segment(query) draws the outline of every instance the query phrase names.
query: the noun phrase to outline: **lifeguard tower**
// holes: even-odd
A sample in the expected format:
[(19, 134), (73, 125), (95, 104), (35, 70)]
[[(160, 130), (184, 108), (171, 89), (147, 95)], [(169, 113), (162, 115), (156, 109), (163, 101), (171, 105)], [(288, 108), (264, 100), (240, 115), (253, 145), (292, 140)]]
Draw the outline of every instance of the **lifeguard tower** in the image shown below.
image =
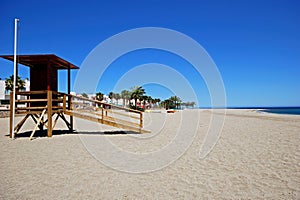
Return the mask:
[[(150, 132), (142, 129), (143, 125), (143, 117), (142, 112), (130, 109), (104, 103), (99, 101), (71, 95), (71, 70), (80, 68), (73, 64), (53, 54), (44, 54), (40, 55), (18, 55), (17, 62), (30, 68), (30, 91), (26, 92), (17, 91), (15, 95), (23, 96), (23, 98), (16, 100), (15, 111), (13, 111), (13, 102), (10, 100), (10, 137), (12, 137), (12, 132), (18, 133), (25, 122), (30, 116), (35, 123), (35, 127), (30, 137), (30, 140), (38, 127), (41, 131), (45, 126), (47, 129), (47, 136), (52, 138), (52, 132), (59, 118), (63, 120), (71, 132), (73, 129), (73, 116), (100, 123), (140, 133)], [(67, 93), (58, 92), (58, 70), (67, 70)], [(24, 118), (14, 127), (12, 117), (12, 113), (24, 115)], [(1, 57), (8, 60), (13, 61), (15, 56), (11, 55), (2, 55)], [(132, 118), (140, 121), (138, 123), (132, 122)], [(69, 120), (64, 116), (69, 114)], [(14, 98), (12, 93), (11, 93), (10, 99)], [(54, 122), (52, 118), (56, 115)], [(131, 115), (133, 114), (138, 114), (138, 116)], [(17, 106), (21, 104), (26, 106)]]

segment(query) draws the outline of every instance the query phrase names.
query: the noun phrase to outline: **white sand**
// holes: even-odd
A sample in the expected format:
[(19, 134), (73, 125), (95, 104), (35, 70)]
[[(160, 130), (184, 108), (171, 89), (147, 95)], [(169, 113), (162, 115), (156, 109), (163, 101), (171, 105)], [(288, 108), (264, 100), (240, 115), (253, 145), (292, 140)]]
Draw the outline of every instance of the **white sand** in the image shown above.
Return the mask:
[[(39, 137), (31, 142), (26, 136), (12, 141), (8, 136), (8, 118), (0, 118), (0, 199), (200, 199), (204, 198), (217, 199), (300, 199), (300, 116), (259, 113), (253, 110), (228, 110), (222, 133), (215, 147), (205, 159), (199, 159), (199, 151), (209, 127), (211, 112), (207, 110), (185, 110), (174, 114), (156, 113), (145, 113), (145, 127), (154, 130), (148, 135), (103, 134), (103, 130), (115, 130), (115, 129), (76, 119), (76, 127), (79, 131), (94, 132), (90, 134), (65, 134), (55, 135), (51, 138)], [(176, 137), (176, 131), (181, 125), (189, 134), (189, 121), (194, 121), (193, 116), (200, 116), (200, 124), (192, 143), (184, 155), (165, 168), (149, 173), (135, 174), (117, 171), (106, 166), (94, 158), (80, 140), (89, 138), (96, 142), (100, 140), (109, 139), (126, 150), (131, 152), (140, 153), (160, 150)], [(33, 126), (29, 120), (24, 130), (29, 130)], [(107, 157), (116, 158), (119, 156), (113, 153)], [(57, 128), (65, 128), (61, 122)]]

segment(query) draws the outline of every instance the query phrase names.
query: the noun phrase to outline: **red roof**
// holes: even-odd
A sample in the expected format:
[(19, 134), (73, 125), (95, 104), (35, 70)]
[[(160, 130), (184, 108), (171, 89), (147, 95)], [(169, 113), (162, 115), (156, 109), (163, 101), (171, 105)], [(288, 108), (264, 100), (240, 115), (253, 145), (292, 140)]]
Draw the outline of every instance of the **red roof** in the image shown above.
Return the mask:
[[(49, 64), (48, 63), (50, 62), (52, 67), (59, 69), (69, 69), (67, 68), (74, 69), (78, 69), (80, 68), (71, 63), (59, 57), (54, 54), (39, 54), (37, 55), (17, 55), (17, 62), (23, 65), (30, 67)], [(14, 56), (12, 55), (0, 55), (0, 57), (1, 57), (8, 60), (14, 61)]]

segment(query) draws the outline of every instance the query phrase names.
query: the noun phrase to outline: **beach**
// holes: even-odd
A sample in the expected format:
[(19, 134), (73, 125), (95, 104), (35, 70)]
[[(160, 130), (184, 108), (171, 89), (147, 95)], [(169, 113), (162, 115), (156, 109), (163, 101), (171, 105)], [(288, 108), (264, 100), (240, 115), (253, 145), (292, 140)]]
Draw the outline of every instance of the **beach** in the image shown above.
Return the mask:
[[(42, 137), (36, 137), (30, 142), (27, 137), (19, 137), (15, 140), (9, 139), (9, 118), (0, 118), (0, 186), (0, 199), (204, 199), (300, 199), (300, 116), (262, 113), (252, 109), (231, 109), (226, 111), (226, 115), (220, 110), (202, 110), (192, 109), (179, 111), (175, 113), (144, 113), (144, 123), (146, 129), (151, 129), (151, 133), (141, 135), (135, 134), (125, 134), (117, 129), (87, 121), (75, 119), (75, 128), (78, 133), (56, 132), (52, 138)], [(92, 151), (89, 145), (97, 147), (97, 143), (107, 139), (128, 152), (138, 154), (161, 151), (167, 144), (172, 143), (179, 133), (188, 137), (187, 141), (181, 138), (182, 143), (189, 144), (184, 152), (168, 152), (170, 156), (178, 157), (170, 163), (163, 157), (155, 163), (138, 163), (134, 166), (130, 165), (127, 173), (128, 166), (110, 166), (97, 158), (97, 151)], [(226, 117), (221, 133), (215, 145), (205, 158), (200, 158), (199, 153), (211, 124), (212, 115)], [(102, 155), (104, 159), (110, 159), (122, 160), (116, 152), (109, 152)], [(22, 131), (32, 130), (33, 125), (29, 119)], [(162, 167), (150, 170), (146, 167), (159, 167), (159, 161), (168, 163)], [(55, 129), (66, 129), (62, 122), (59, 122)], [(188, 123), (198, 123), (196, 129)]]

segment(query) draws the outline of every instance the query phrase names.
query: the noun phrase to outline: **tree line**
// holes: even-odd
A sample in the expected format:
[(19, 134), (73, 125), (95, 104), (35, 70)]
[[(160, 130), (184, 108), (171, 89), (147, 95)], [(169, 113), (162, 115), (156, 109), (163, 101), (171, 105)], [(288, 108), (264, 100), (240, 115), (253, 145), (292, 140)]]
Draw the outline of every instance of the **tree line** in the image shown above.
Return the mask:
[[(121, 93), (109, 92), (108, 96), (111, 100), (113, 104), (114, 99), (117, 104), (118, 104), (119, 100), (122, 99), (122, 104), (125, 108), (127, 105), (127, 107), (138, 110), (142, 110), (148, 109), (154, 107), (162, 107), (166, 109), (179, 109), (183, 107), (187, 107), (191, 108), (195, 106), (197, 104), (194, 102), (184, 102), (177, 96), (172, 96), (169, 98), (165, 100), (161, 101), (161, 99), (159, 98), (154, 98), (151, 96), (146, 95), (146, 91), (145, 90), (142, 86), (137, 86), (133, 87), (129, 90), (122, 90)], [(103, 101), (105, 96), (102, 92), (97, 92), (96, 95), (96, 99), (100, 101)], [(83, 96), (87, 94), (82, 94)]]

